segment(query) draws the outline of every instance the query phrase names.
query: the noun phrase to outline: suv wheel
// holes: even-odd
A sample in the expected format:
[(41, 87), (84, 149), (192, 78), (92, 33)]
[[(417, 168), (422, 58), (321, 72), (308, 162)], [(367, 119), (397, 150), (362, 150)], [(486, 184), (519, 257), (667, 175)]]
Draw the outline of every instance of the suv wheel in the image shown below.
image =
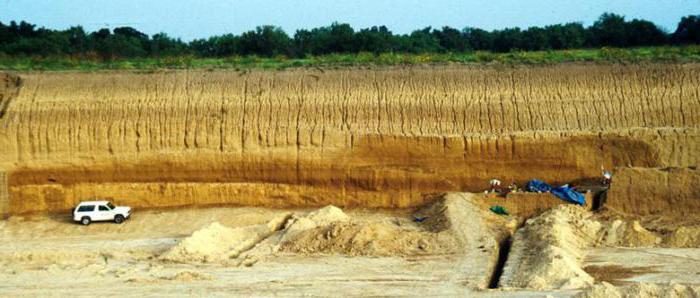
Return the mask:
[(82, 225), (86, 225), (86, 226), (90, 224), (91, 223), (91, 219), (88, 217), (83, 217), (80, 222)]
[(114, 218), (114, 222), (118, 224), (121, 224), (124, 220), (124, 216), (122, 215), (116, 215)]

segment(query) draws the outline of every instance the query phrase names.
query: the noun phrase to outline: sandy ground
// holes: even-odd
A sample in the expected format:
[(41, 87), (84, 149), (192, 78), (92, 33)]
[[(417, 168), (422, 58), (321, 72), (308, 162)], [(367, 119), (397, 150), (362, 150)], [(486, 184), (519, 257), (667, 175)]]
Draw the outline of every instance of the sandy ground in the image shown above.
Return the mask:
[[(163, 261), (158, 257), (198, 230), (214, 222), (234, 228), (263, 224), (289, 210), (242, 207), (136, 211), (133, 218), (121, 225), (110, 223), (95, 223), (89, 226), (73, 224), (67, 216), (12, 217), (0, 223), (0, 242), (0, 297), (34, 296), (92, 296), (98, 287), (101, 295), (138, 296), (338, 296), (466, 296), (493, 297), (567, 297), (576, 294), (578, 290), (531, 291), (527, 290), (489, 290), (477, 289), (489, 275), (493, 260), (488, 246), (494, 242), (484, 234), (493, 232), (481, 221), (483, 214), (464, 214), (455, 225), (473, 227), (469, 232), (464, 229), (465, 253), (415, 255), (402, 257), (352, 256), (343, 255), (279, 253), (249, 266), (233, 266), (216, 263), (176, 263)], [(612, 282), (646, 281), (664, 283), (670, 281), (687, 284), (700, 284), (700, 249), (636, 248), (632, 249), (603, 248), (590, 250), (584, 266), (621, 266), (634, 267), (610, 278)], [(411, 221), (411, 210), (386, 211), (346, 210), (349, 217), (367, 222), (388, 220), (404, 226), (420, 225)], [(628, 271), (644, 267), (652, 269), (635, 271), (631, 276)]]
[(583, 267), (596, 266), (604, 269), (608, 268), (614, 270), (603, 270), (607, 271), (614, 271), (613, 275), (603, 276), (607, 282), (622, 285), (634, 282), (667, 283), (676, 283), (689, 285), (700, 286), (700, 249), (696, 248), (596, 248), (589, 251)]
[[(219, 222), (231, 227), (239, 227), (264, 223), (272, 218), (289, 210), (247, 208), (218, 208), (138, 212), (124, 224), (96, 223), (86, 227), (71, 223), (69, 217), (13, 217), (0, 223), (0, 240), (3, 244), (0, 248), (0, 296), (70, 296), (92, 295), (96, 284), (100, 285), (100, 294), (127, 296), (228, 296), (232, 295), (259, 296), (295, 296), (299, 295), (332, 296), (342, 293), (347, 296), (385, 295), (398, 296), (436, 296), (476, 294), (487, 296), (542, 296), (543, 292), (474, 291), (474, 285), (484, 278), (486, 263), (477, 261), (479, 253), (471, 253), (469, 259), (457, 254), (398, 257), (378, 257), (331, 255), (305, 255), (282, 253), (247, 267), (224, 266), (219, 264), (180, 264), (161, 261), (154, 257), (164, 252), (195, 231), (213, 222)], [(409, 211), (373, 212), (356, 210), (347, 212), (351, 217), (366, 220), (391, 220), (410, 224)], [(571, 292), (551, 292), (557, 296), (568, 296)]]

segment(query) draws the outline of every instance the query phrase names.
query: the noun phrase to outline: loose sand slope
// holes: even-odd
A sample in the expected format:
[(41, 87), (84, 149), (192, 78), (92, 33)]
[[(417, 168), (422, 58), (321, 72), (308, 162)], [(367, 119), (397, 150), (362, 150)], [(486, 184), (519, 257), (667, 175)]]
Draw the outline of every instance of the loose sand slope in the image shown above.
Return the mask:
[[(685, 247), (700, 248), (700, 240), (697, 236), (700, 232), (700, 226), (684, 226), (663, 233), (648, 230), (637, 220), (610, 218), (596, 214), (574, 205), (564, 205), (555, 207), (540, 216), (528, 220), (523, 227), (516, 232), (513, 238), (513, 246), (508, 258), (500, 284), (507, 288), (525, 288), (545, 290), (560, 289), (578, 289), (592, 286), (598, 277), (605, 279), (606, 275), (619, 274), (633, 276), (637, 273), (654, 272), (653, 268), (647, 268), (638, 263), (609, 264), (605, 262), (587, 267), (583, 266), (589, 252), (595, 248), (650, 248), (669, 247), (674, 248)], [(651, 267), (663, 266), (662, 256), (673, 255), (670, 251), (664, 252), (645, 251), (661, 262)], [(685, 262), (698, 262), (696, 258), (687, 255)], [(700, 283), (700, 278), (689, 277), (696, 283)], [(634, 254), (633, 249), (628, 254)]]

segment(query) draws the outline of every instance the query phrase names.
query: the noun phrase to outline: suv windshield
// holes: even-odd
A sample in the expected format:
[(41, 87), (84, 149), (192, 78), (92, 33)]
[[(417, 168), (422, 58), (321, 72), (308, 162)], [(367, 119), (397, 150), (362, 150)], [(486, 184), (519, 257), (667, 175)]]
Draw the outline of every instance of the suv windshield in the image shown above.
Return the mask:
[(115, 207), (110, 201), (108, 204), (107, 202), (107, 207), (111, 210), (115, 209)]

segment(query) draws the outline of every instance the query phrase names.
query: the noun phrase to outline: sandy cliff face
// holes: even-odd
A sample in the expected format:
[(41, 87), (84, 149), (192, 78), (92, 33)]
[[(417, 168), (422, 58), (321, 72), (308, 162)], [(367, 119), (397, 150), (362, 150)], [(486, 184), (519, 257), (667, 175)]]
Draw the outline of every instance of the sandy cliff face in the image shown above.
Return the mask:
[(4, 88), (2, 102), (9, 102), (4, 116), (0, 118), (0, 166), (7, 174), (8, 202), (3, 213), (64, 210), (91, 196), (110, 197), (139, 206), (169, 206), (199, 204), (234, 203), (283, 207), (333, 204), (343, 206), (404, 207), (424, 203), (423, 193), (442, 191), (475, 191), (483, 189), (487, 180), (494, 177), (522, 183), (533, 177), (555, 182), (600, 175), (600, 166), (685, 167), (698, 165), (700, 137), (700, 65), (566, 65), (534, 68), (456, 67), (364, 70), (218, 71), (112, 72), (84, 73), (21, 73), (21, 88)]
[(640, 168), (623, 168), (619, 169), (608, 195), (606, 202), (607, 207), (620, 212), (637, 215), (658, 215), (681, 218), (691, 215), (696, 215), (700, 207), (700, 171), (694, 168), (662, 168), (658, 169)]

